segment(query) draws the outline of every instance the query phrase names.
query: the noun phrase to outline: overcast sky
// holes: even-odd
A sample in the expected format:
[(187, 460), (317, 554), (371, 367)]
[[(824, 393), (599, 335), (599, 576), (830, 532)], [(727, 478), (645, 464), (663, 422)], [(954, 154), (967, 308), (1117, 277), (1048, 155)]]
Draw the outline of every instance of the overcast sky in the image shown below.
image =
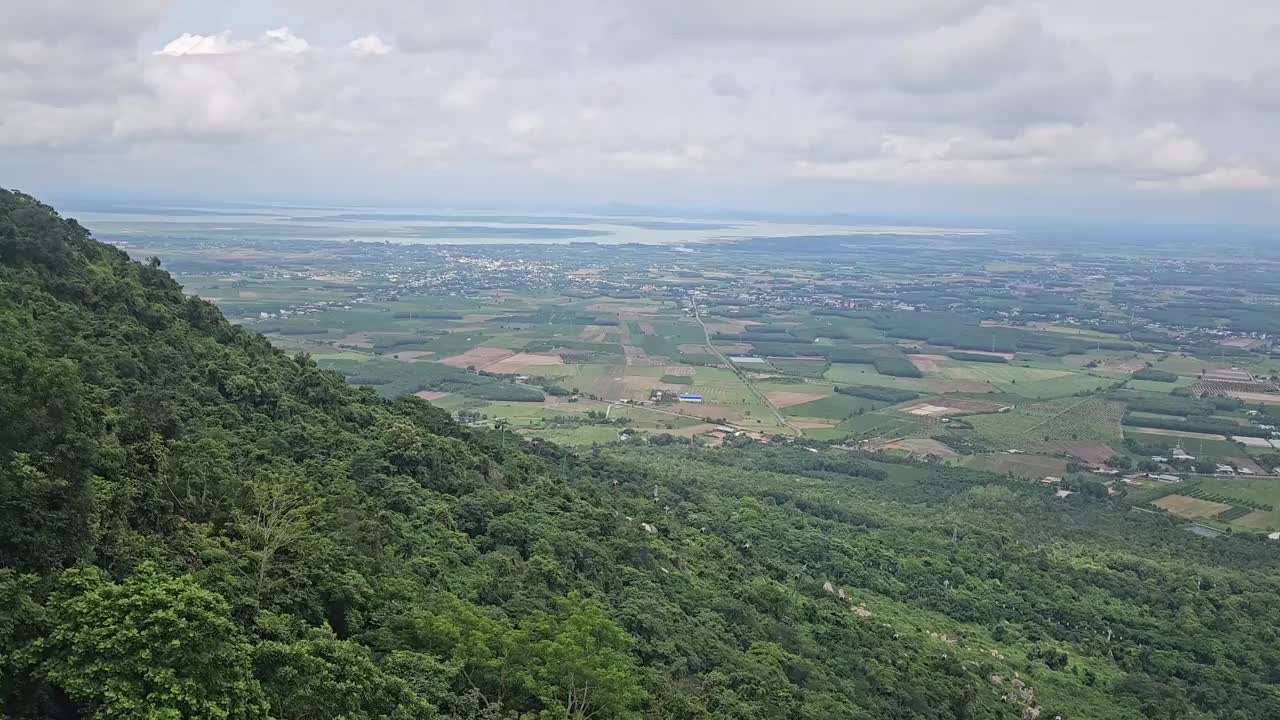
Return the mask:
[(217, 2), (146, 0), (0, 0), (0, 184), (39, 192), (198, 193), (236, 197), (552, 208), (610, 202), (755, 209), (940, 214), (1043, 215), (1280, 222), (1280, 0), (573, 0), (446, 2), (403, 0), (224, 0)]

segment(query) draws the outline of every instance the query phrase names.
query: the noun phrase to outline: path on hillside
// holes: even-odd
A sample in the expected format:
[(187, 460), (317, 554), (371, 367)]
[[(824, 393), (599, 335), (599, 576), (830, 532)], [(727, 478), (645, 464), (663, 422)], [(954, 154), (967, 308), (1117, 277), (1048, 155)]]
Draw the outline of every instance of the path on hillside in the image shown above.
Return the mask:
[(741, 381), (766, 407), (770, 409), (779, 423), (793, 432), (796, 437), (802, 437), (803, 433), (800, 429), (790, 423), (777, 407), (746, 378), (731, 361), (714, 346), (711, 339), (709, 330), (701, 317), (696, 298), (693, 294), (690, 294), (690, 301), (694, 317), (701, 327), (704, 334), (704, 344), (710, 351), (717, 358), (738, 377)]

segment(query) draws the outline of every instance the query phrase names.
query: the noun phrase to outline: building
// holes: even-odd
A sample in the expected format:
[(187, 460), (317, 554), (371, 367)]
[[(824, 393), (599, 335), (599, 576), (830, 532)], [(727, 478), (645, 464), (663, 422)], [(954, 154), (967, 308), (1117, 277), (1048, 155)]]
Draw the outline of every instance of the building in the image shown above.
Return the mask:
[(702, 394), (690, 393), (681, 393), (678, 397), (679, 401), (684, 402), (702, 403), (703, 399)]

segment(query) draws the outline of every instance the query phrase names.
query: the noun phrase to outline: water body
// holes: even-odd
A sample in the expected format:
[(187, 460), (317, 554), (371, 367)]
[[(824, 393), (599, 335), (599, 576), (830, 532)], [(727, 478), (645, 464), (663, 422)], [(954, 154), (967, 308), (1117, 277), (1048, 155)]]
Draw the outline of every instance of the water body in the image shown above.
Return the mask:
[(281, 239), (390, 242), (420, 244), (485, 244), (593, 242), (603, 244), (633, 243), (687, 245), (696, 243), (854, 235), (968, 236), (991, 233), (982, 229), (899, 226), (812, 224), (750, 220), (696, 220), (674, 217), (517, 214), (333, 207), (255, 206), (251, 209), (208, 206), (174, 207), (130, 206), (72, 208), (65, 212), (105, 239), (127, 240), (151, 237), (219, 239)]

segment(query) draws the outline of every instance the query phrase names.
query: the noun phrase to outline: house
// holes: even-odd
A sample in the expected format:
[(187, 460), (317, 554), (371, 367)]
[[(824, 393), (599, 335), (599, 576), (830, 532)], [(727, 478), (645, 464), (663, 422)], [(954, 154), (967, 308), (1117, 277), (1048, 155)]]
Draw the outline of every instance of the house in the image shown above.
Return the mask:
[(1231, 466), (1223, 464), (1218, 464), (1216, 467), (1216, 473), (1221, 474), (1234, 474), (1236, 469)]

